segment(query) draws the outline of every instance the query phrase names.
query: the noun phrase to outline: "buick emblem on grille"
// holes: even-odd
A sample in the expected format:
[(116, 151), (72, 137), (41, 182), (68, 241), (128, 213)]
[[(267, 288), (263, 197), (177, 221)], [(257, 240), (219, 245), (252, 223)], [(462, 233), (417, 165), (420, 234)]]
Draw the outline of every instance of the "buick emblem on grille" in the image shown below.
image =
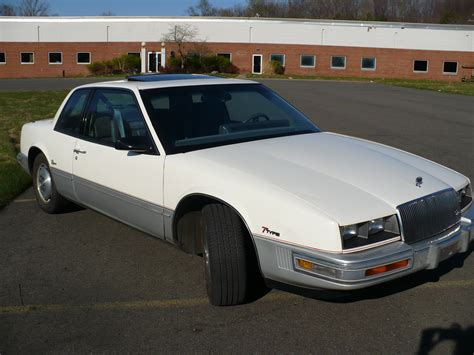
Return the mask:
[(416, 186), (421, 188), (421, 186), (423, 183), (423, 178), (420, 176), (416, 178)]

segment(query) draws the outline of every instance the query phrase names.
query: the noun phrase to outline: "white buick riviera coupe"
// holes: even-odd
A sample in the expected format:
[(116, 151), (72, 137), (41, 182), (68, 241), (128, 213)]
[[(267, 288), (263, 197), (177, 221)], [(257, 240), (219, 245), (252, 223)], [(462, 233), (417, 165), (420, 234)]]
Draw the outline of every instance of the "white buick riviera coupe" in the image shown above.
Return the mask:
[(85, 85), (71, 91), (53, 118), (23, 125), (18, 161), (33, 178), (34, 189), (39, 206), (48, 213), (61, 213), (72, 203), (88, 207), (140, 230), (174, 244), (186, 252), (203, 256), (207, 291), (211, 303), (215, 305), (233, 305), (247, 302), (255, 291), (270, 281), (306, 288), (353, 290), (389, 281), (423, 269), (434, 269), (442, 261), (458, 253), (467, 252), (474, 237), (471, 231), (474, 215), (470, 182), (467, 177), (431, 161), (384, 145), (329, 132), (322, 132), (300, 112), (262, 84), (250, 81), (216, 78), (199, 75), (152, 75), (130, 77), (126, 80)]

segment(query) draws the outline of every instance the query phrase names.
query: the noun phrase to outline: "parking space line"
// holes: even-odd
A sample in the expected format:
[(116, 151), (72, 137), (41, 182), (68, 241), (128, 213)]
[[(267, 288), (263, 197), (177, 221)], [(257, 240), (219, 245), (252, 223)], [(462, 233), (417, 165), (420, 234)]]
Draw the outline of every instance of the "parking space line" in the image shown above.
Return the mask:
[(34, 202), (37, 200), (35, 199), (17, 199), (12, 202), (17, 203), (23, 203)]
[[(182, 308), (209, 305), (208, 298), (190, 298), (187, 299), (151, 300), (146, 301), (124, 302), (114, 302), (76, 305), (54, 304), (45, 304), (18, 306), (0, 306), (0, 314), (48, 313), (58, 313), (72, 311), (117, 311), (156, 309)], [(427, 283), (417, 287), (421, 289), (446, 288), (468, 288), (474, 286), (474, 280), (453, 280), (451, 281), (442, 281), (434, 283)], [(281, 301), (295, 299), (301, 296), (294, 294), (277, 291), (268, 295), (261, 299), (262, 302)]]

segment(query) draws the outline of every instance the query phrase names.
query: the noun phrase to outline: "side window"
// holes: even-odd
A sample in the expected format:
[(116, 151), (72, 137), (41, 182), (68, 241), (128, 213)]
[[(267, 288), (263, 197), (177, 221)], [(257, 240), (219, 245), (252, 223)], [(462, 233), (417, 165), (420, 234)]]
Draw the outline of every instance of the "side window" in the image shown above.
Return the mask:
[(66, 104), (63, 109), (56, 125), (54, 129), (63, 133), (71, 135), (76, 136), (80, 134), (81, 123), (83, 115), (82, 114), (90, 92), (90, 90), (81, 89), (74, 92), (71, 96)]
[(137, 104), (134, 96), (131, 92), (108, 89), (96, 90), (89, 106), (88, 119), (86, 126), (85, 136), (98, 143), (113, 146), (119, 139), (123, 141), (130, 140), (136, 141), (141, 139), (149, 141), (148, 131), (140, 110)]

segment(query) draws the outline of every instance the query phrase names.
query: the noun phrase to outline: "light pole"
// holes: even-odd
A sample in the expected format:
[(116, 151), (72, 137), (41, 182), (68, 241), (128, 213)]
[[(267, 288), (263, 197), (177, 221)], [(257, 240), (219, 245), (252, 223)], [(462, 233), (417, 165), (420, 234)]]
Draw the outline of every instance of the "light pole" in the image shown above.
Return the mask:
[(146, 73), (146, 42), (141, 42), (141, 56), (140, 54), (141, 62), (141, 72), (142, 74)]
[(166, 50), (165, 45), (167, 44), (163, 41), (162, 43), (161, 41), (161, 65), (163, 68), (166, 67)]

